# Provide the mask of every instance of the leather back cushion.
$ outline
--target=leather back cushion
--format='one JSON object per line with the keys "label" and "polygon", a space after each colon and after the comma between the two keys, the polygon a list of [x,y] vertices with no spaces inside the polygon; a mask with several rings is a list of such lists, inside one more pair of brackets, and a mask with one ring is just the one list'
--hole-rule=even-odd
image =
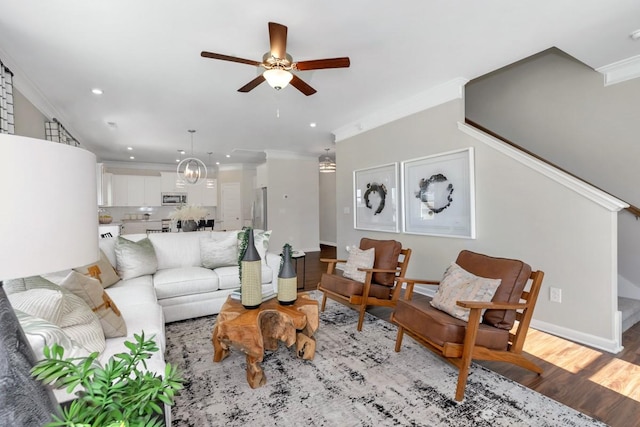
{"label": "leather back cushion", "polygon": [[[360,249],[365,250],[372,248],[375,248],[375,259],[373,268],[378,269],[384,269],[395,270],[397,267],[398,259],[403,245],[399,242],[394,240],[377,240],[365,238],[362,238],[360,242]],[[373,274],[372,282],[383,285],[390,286],[394,286],[395,277],[395,273],[384,273],[378,272]]]}
{"label": "leather back cushion", "polygon": [[[518,260],[492,257],[464,250],[459,255],[456,262],[460,267],[473,274],[479,276],[492,279],[501,279],[501,283],[496,292],[492,300],[495,302],[508,302],[515,303],[519,302],[522,293],[526,285],[531,273],[531,267],[527,264]],[[487,310],[483,316],[483,323],[507,330],[511,329],[515,321],[515,312],[512,310]]]}

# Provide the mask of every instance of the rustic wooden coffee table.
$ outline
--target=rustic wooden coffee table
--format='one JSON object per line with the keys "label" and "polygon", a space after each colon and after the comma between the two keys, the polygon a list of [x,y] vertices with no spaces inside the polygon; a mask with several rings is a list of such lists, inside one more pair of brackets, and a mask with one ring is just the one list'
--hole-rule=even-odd
{"label": "rustic wooden coffee table", "polygon": [[251,310],[245,309],[240,302],[229,297],[222,307],[213,330],[212,339],[214,350],[214,362],[219,362],[229,355],[231,347],[239,350],[246,354],[247,372],[247,380],[252,389],[266,384],[266,377],[261,366],[265,350],[277,350],[280,340],[289,348],[295,343],[297,356],[308,360],[313,359],[315,352],[315,340],[313,336],[318,327],[319,316],[318,309],[318,302],[305,293],[299,295],[294,304],[286,306],[278,304],[277,298],[273,298],[262,303],[259,308]]}

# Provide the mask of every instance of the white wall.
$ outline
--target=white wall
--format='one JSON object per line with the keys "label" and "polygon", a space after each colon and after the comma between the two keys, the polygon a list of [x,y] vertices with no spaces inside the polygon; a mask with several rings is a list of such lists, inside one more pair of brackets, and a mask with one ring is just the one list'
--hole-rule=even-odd
{"label": "white wall", "polygon": [[336,173],[319,173],[319,234],[319,239],[321,243],[329,245],[335,245],[337,241],[336,208]]}
{"label": "white wall", "polygon": [[[637,103],[640,98],[640,78],[605,87],[602,75],[555,48],[470,82],[466,88],[466,116],[471,119],[593,184],[636,206],[640,206],[640,194],[638,190],[640,149],[638,126],[640,115]],[[624,283],[632,285],[620,287],[620,296],[640,298],[640,264],[637,260],[640,253],[640,223],[629,212],[621,212],[619,226],[619,271]]]}
{"label": "white wall", "polygon": [[[538,324],[559,333],[571,334],[572,338],[615,351],[619,350],[620,334],[616,331],[614,293],[612,289],[616,274],[616,214],[590,201],[524,165],[519,163],[458,130],[458,122],[463,116],[463,102],[459,99],[377,128],[337,143],[337,153],[340,163],[337,173],[337,201],[338,255],[345,256],[344,246],[357,242],[365,236],[381,239],[395,239],[414,250],[407,275],[411,277],[439,279],[449,263],[454,260],[461,249],[468,249],[492,255],[518,258],[545,272],[545,279],[534,317]],[[477,239],[473,240],[353,230],[353,213],[342,214],[344,208],[353,209],[352,170],[429,155],[467,147],[475,147]],[[549,290],[552,286],[562,289],[563,299],[561,304],[549,302]]]}
{"label": "white wall", "polygon": [[317,157],[304,157],[267,152],[267,203],[268,227],[273,231],[270,242],[270,250],[276,251],[286,243],[292,244],[294,250],[311,251],[319,251],[319,178]]}
{"label": "white wall", "polygon": [[14,102],[15,135],[18,135],[41,139],[45,139],[45,127],[44,123],[49,120],[29,101],[15,87],[13,88]]}

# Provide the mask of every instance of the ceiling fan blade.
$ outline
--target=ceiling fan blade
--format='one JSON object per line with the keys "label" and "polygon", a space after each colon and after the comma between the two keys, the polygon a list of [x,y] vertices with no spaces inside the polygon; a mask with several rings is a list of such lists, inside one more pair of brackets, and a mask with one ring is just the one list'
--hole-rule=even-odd
{"label": "ceiling fan blade", "polygon": [[293,77],[290,83],[291,85],[295,87],[300,91],[307,96],[312,95],[317,91],[293,73]]}
{"label": "ceiling fan blade", "polygon": [[287,27],[283,25],[269,21],[268,25],[269,29],[270,41],[270,52],[273,57],[280,59],[285,59],[286,57],[287,31]]}
{"label": "ceiling fan blade", "polygon": [[225,55],[203,51],[201,53],[202,57],[221,60],[227,61],[247,64],[249,65],[260,66],[261,62]]}
{"label": "ceiling fan blade", "polygon": [[315,60],[296,62],[293,67],[301,71],[321,69],[338,68],[346,68],[350,66],[350,59],[347,57],[341,57],[339,58],[335,58]]}
{"label": "ceiling fan blade", "polygon": [[238,88],[238,92],[243,92],[245,93],[250,91],[256,87],[260,84],[265,81],[265,79],[262,74],[261,74],[251,81],[239,89]]}

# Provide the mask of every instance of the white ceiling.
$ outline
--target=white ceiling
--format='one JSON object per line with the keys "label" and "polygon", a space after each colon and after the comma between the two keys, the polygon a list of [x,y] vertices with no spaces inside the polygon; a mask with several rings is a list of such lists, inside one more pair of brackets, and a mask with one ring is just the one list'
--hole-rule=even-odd
{"label": "white ceiling", "polygon": [[[207,152],[213,151],[213,159],[228,163],[262,160],[265,148],[322,157],[325,148],[333,148],[333,131],[414,95],[457,78],[472,79],[546,49],[555,46],[595,69],[640,54],[640,41],[633,41],[628,35],[640,27],[640,0],[547,0],[527,1],[501,0],[373,0],[279,0],[275,1],[253,0],[128,0],[86,1],[0,0],[0,59],[14,72],[15,85],[50,118],[56,117],[84,146],[97,154],[100,160],[131,161],[126,146],[134,147],[135,162],[174,163],[179,148],[191,152],[189,129],[197,130],[194,137],[194,154],[208,162]],[[247,94],[236,90],[257,76],[257,67],[203,58],[199,54],[203,50],[260,61],[269,47],[267,24],[270,20],[288,26],[288,51],[295,61],[350,56],[351,68],[298,72],[299,77],[319,91],[308,98],[290,86],[278,92],[264,83]],[[100,97],[90,93],[95,86],[105,91]]]}

